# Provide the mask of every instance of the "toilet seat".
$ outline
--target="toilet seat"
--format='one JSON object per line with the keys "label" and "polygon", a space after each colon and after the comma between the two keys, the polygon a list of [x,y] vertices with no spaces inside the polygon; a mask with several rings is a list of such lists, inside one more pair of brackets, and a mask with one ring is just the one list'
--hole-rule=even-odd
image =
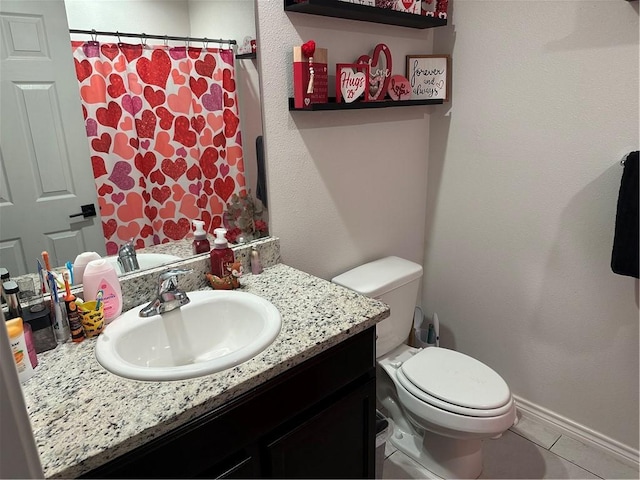
{"label": "toilet seat", "polygon": [[396,371],[397,380],[410,394],[435,407],[457,414],[474,417],[491,417],[503,415],[513,408],[511,393],[505,381],[492,369],[478,360],[458,352],[442,348],[426,348],[405,361]]}

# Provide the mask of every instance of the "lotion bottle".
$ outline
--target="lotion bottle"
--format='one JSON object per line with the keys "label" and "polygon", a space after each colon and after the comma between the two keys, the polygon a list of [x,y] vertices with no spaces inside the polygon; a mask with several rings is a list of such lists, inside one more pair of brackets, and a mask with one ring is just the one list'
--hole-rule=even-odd
{"label": "lotion bottle", "polygon": [[123,302],[121,288],[116,271],[113,265],[104,259],[90,261],[85,268],[83,279],[83,293],[85,301],[95,300],[99,290],[103,290],[103,296],[105,324],[107,324],[119,316],[122,311]]}
{"label": "lotion bottle", "polygon": [[229,248],[227,240],[225,236],[227,232],[225,228],[218,228],[213,231],[216,236],[214,243],[214,248],[210,251],[211,274],[218,277],[222,277],[231,274],[227,267],[234,263],[235,260],[233,250]]}
{"label": "lotion bottle", "polygon": [[193,224],[195,228],[194,234],[193,249],[193,253],[197,255],[198,254],[209,252],[211,248],[210,243],[207,237],[207,234],[203,227],[204,227],[204,221],[198,220],[192,220]]}
{"label": "lotion bottle", "polygon": [[5,322],[10,342],[10,346],[17,370],[19,379],[22,383],[29,379],[34,373],[33,367],[30,360],[24,334],[23,319],[18,317]]}

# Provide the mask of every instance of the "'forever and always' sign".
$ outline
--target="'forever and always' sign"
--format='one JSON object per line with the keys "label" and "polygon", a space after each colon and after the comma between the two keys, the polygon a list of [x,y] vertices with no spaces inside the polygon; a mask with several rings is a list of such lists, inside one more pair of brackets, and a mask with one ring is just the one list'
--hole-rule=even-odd
{"label": "'forever and always' sign", "polygon": [[447,55],[406,55],[406,76],[410,83],[411,87],[411,99],[441,99],[445,101],[449,101],[449,69],[450,57]]}

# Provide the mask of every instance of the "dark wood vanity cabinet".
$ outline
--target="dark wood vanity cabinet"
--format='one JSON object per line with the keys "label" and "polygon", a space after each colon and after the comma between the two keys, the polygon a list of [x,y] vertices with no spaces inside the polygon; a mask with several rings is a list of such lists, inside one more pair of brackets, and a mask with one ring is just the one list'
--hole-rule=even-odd
{"label": "dark wood vanity cabinet", "polygon": [[86,474],[85,478],[374,478],[375,452],[375,328],[369,328],[218,408]]}

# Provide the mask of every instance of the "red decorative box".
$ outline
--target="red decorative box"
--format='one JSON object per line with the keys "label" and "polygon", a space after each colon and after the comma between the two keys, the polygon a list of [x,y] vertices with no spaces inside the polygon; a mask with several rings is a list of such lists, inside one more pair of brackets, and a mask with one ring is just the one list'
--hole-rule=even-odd
{"label": "red decorative box", "polygon": [[324,103],[328,103],[328,53],[327,49],[321,48],[316,48],[313,57],[313,67],[314,71],[313,92],[307,94],[309,83],[309,59],[302,54],[301,47],[294,47],[293,58],[294,88],[294,102],[295,108],[306,108],[313,104]]}

